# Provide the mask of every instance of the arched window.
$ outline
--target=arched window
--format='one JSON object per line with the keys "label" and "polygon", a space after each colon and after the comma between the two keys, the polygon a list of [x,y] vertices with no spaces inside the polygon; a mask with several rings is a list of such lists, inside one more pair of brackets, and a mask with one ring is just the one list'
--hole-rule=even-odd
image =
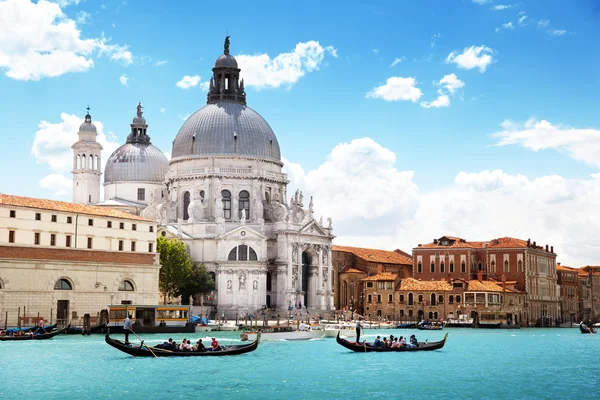
{"label": "arched window", "polygon": [[95,156],[94,161],[95,159],[95,165],[94,169],[98,170],[100,169],[98,159],[99,161],[98,156]]}
{"label": "arched window", "polygon": [[191,192],[187,191],[184,193],[183,200],[183,220],[187,221],[189,218],[188,208],[190,203],[190,193]]}
{"label": "arched window", "polygon": [[520,259],[518,262],[518,272],[523,272],[523,263]]}
{"label": "arched window", "polygon": [[433,273],[435,272],[435,263],[433,262],[431,262],[430,268],[430,272]]}
{"label": "arched window", "polygon": [[408,305],[410,306],[414,305],[414,298],[413,293],[409,293],[408,296]]}
{"label": "arched window", "polygon": [[119,286],[118,290],[121,291],[133,291],[135,290],[132,281],[128,280],[123,280]]}
{"label": "arched window", "polygon": [[239,200],[238,204],[239,212],[239,217],[241,220],[242,214],[242,210],[245,210],[245,216],[246,220],[250,220],[250,196],[248,191],[244,190],[239,193]]}
{"label": "arched window", "polygon": [[84,169],[87,167],[87,162],[85,154],[81,156],[81,168]]}
{"label": "arched window", "polygon": [[417,272],[420,273],[422,272],[422,263],[419,261],[417,265]]}
{"label": "arched window", "polygon": [[507,272],[505,273],[509,272],[509,264],[508,260],[505,260],[504,263],[504,272]]}
{"label": "arched window", "polygon": [[464,273],[466,272],[466,265],[464,261],[461,264],[461,272]]}
{"label": "arched window", "polygon": [[421,304],[423,303],[423,295],[419,294],[421,295],[418,295],[418,303]]}
{"label": "arched window", "polygon": [[225,219],[231,219],[231,193],[227,190],[222,190],[221,194],[222,198],[223,210],[223,215]]}
{"label": "arched window", "polygon": [[76,158],[76,169],[80,169],[81,167],[81,155],[78,154]]}
{"label": "arched window", "polygon": [[349,304],[349,300],[347,288],[347,283],[345,280],[342,284],[342,298],[344,306]]}
{"label": "arched window", "polygon": [[272,289],[272,277],[270,272],[267,272],[266,281],[266,289],[267,291],[271,291]]}
{"label": "arched window", "polygon": [[199,194],[200,194],[200,199],[203,204],[205,196],[205,191],[203,190],[201,190]]}
{"label": "arched window", "polygon": [[478,270],[481,271],[483,270],[483,267],[481,262],[479,262],[478,266]]}
{"label": "arched window", "polygon": [[443,273],[445,272],[445,266],[444,261],[441,261],[440,266],[440,272]]}
{"label": "arched window", "polygon": [[211,277],[214,283],[215,281],[216,283],[216,276],[215,272],[211,272],[213,271],[209,272],[209,274]]}
{"label": "arched window", "polygon": [[93,155],[90,154],[89,158],[88,159],[89,165],[89,169],[93,169]]}
{"label": "arched window", "polygon": [[491,261],[491,272],[494,273],[496,272],[496,266],[495,261]]}
{"label": "arched window", "polygon": [[257,255],[254,249],[246,245],[241,245],[236,247],[235,247],[229,252],[228,259],[230,261],[257,261]]}
{"label": "arched window", "polygon": [[434,293],[432,293],[430,297],[430,304],[431,306],[435,306],[436,304],[436,294]]}
{"label": "arched window", "polygon": [[449,271],[450,273],[454,273],[454,263],[451,261],[449,265]]}
{"label": "arched window", "polygon": [[54,288],[54,290],[72,290],[72,286],[70,282],[68,280],[64,279],[60,279],[55,283]]}

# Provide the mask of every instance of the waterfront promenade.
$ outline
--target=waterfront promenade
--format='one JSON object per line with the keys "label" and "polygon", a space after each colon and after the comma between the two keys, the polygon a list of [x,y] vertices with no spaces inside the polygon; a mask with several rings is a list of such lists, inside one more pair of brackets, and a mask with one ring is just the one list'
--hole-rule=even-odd
{"label": "waterfront promenade", "polygon": [[[102,335],[83,336],[63,335],[49,341],[9,342],[0,343],[3,365],[0,399],[14,399],[26,397],[50,399],[66,398],[91,399],[117,398],[142,399],[217,398],[246,399],[392,399],[396,398],[495,399],[565,399],[577,396],[596,398],[599,380],[595,361],[600,359],[600,335],[581,335],[577,329],[541,329],[499,330],[449,329],[439,332],[426,332],[414,330],[366,330],[367,339],[372,340],[377,334],[398,336],[416,334],[419,340],[439,340],[448,331],[448,342],[440,352],[365,354],[349,352],[336,344],[334,339],[324,339],[305,342],[266,342],[261,344],[256,352],[236,357],[197,359],[137,359],[123,354],[107,346]],[[217,336],[223,343],[238,340],[239,332],[208,332],[191,335],[170,335],[175,339]],[[163,335],[143,335],[149,344],[161,342],[167,338]]]}

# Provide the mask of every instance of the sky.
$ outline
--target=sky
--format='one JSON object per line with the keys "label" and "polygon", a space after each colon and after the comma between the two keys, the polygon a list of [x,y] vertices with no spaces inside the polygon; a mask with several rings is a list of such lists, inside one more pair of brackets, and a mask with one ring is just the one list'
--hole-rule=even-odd
{"label": "sky", "polygon": [[172,143],[185,118],[206,104],[206,88],[215,59],[222,53],[225,34],[231,36],[231,53],[238,60],[246,85],[247,103],[267,120],[278,137],[290,183],[288,192],[301,188],[305,197],[314,196],[316,214],[332,218],[336,244],[407,250],[447,234],[478,241],[510,236],[553,245],[562,265],[600,264],[600,242],[595,239],[600,229],[600,39],[600,0],[504,1],[489,0],[389,1],[228,1],[227,6],[197,1],[0,0],[0,83],[1,193],[71,201],[72,143],[88,106],[103,146],[103,162],[126,138],[138,102],[142,102],[153,144],[169,155]]}

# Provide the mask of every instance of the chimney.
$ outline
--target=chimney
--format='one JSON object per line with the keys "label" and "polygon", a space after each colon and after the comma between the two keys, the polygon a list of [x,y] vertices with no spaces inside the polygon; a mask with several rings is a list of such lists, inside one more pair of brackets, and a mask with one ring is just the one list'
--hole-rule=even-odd
{"label": "chimney", "polygon": [[561,266],[561,262],[557,262],[557,265],[560,266]]}
{"label": "chimney", "polygon": [[554,253],[553,248],[553,246],[550,247],[551,251],[550,249],[551,253]]}
{"label": "chimney", "polygon": [[547,253],[549,251],[549,247],[546,243],[545,249]]}
{"label": "chimney", "polygon": [[434,238],[433,243],[436,244],[438,243],[437,239]]}
{"label": "chimney", "polygon": [[533,247],[536,248],[536,241],[533,241]]}
{"label": "chimney", "polygon": [[478,270],[477,274],[477,278],[479,282],[482,282],[482,270]]}
{"label": "chimney", "polygon": [[530,247],[531,243],[531,241],[528,237],[527,243],[527,247]]}

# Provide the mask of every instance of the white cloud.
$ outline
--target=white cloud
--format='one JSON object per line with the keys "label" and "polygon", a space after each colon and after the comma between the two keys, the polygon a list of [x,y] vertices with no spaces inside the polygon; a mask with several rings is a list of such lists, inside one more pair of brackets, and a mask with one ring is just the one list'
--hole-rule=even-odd
{"label": "white cloud", "polygon": [[549,33],[553,36],[564,36],[567,32],[567,30],[553,30]]}
{"label": "white cloud", "polygon": [[120,76],[119,80],[122,85],[124,86],[128,86],[128,84],[129,76],[128,78],[125,74],[121,76]]}
{"label": "white cloud", "polygon": [[543,20],[538,21],[538,27],[543,28],[549,27],[550,21],[551,20],[545,19]]}
{"label": "white cloud", "polygon": [[326,54],[328,54],[335,58],[338,57],[337,50],[331,46],[323,47],[316,41],[310,41],[302,43],[298,43],[292,51],[288,53],[282,53],[272,58],[267,54],[263,54],[249,55],[243,54],[235,56],[241,70],[241,75],[244,81],[246,87],[254,87],[258,89],[265,88],[277,88],[284,86],[289,88],[307,73],[317,70],[325,58]]}
{"label": "white cloud", "polygon": [[161,105],[160,110],[161,111],[159,112],[164,113],[168,110],[165,108],[164,109]]}
{"label": "white cloud", "polygon": [[495,29],[496,32],[500,32],[502,30],[511,30],[515,29],[514,24],[513,26],[512,22],[509,22],[504,24],[500,27]]}
{"label": "white cloud", "polygon": [[65,175],[57,173],[53,173],[41,179],[39,183],[41,187],[48,190],[53,191],[53,196],[67,196],[73,191],[73,186],[72,179],[67,178]]}
{"label": "white cloud", "polygon": [[210,88],[210,83],[209,81],[205,81],[200,84],[200,89],[204,92],[208,92],[208,91]]}
{"label": "white cloud", "polygon": [[43,1],[33,3],[29,0],[0,0],[0,69],[5,69],[7,77],[18,80],[37,80],[47,77],[56,77],[66,73],[87,71],[94,66],[93,53],[97,52],[99,56],[105,55],[129,65],[133,56],[126,46],[110,44],[110,40],[104,37],[88,39],[82,39],[76,21],[67,17],[62,11],[59,4]]}
{"label": "white cloud", "polygon": [[459,89],[463,88],[466,84],[458,78],[456,74],[452,73],[444,76],[437,84],[443,87],[448,91],[453,94]]}
{"label": "white cloud", "polygon": [[184,121],[188,121],[186,120],[192,115],[188,113],[186,114],[179,114],[178,117],[179,118]]}
{"label": "white cloud", "polygon": [[493,134],[492,136],[497,139],[496,146],[517,145],[536,151],[548,149],[553,149],[564,152],[576,160],[600,169],[600,130],[589,128],[572,128],[567,126],[555,125],[545,120],[537,121],[534,117],[523,123],[517,123],[510,121],[504,121],[501,126],[504,130]]}
{"label": "white cloud", "polygon": [[62,7],[65,7],[71,5],[77,5],[83,0],[56,0],[54,1]]}
{"label": "white cloud", "polygon": [[528,17],[526,15],[522,15],[518,20],[519,25],[521,26],[525,26],[527,25],[525,21]]}
{"label": "white cloud", "polygon": [[186,75],[181,80],[176,83],[176,86],[183,89],[188,89],[192,87],[198,86],[199,82],[200,84],[200,79],[201,79],[199,75],[192,76]]}
{"label": "white cloud", "polygon": [[441,33],[437,33],[432,36],[431,42],[430,44],[431,48],[434,48],[438,39],[442,37]]}
{"label": "white cloud", "polygon": [[413,180],[413,172],[399,170],[396,166],[396,154],[368,138],[362,138],[336,146],[324,164],[311,171],[305,171],[300,165],[284,160],[284,169],[290,180],[288,191],[292,192],[297,188],[303,190],[306,199],[314,195],[315,217],[332,215],[335,238],[334,243],[390,250],[400,248],[409,252],[420,243],[429,243],[435,237],[450,235],[464,237],[468,240],[486,240],[506,236],[535,240],[539,244],[552,245],[563,263],[576,266],[597,263],[600,246],[596,239],[600,226],[600,215],[597,211],[600,197],[600,174],[593,175],[588,179],[568,179],[555,175],[543,176],[532,179],[520,174],[512,175],[500,170],[473,172],[458,171],[455,179],[434,190],[421,191]]}
{"label": "white cloud", "polygon": [[493,10],[498,11],[500,11],[510,9],[518,6],[516,5],[518,4],[514,4],[508,5],[498,4],[493,7]]}
{"label": "white cloud", "polygon": [[405,60],[405,57],[398,57],[394,59],[394,60],[390,65],[390,67],[393,67],[402,62]]}
{"label": "white cloud", "polygon": [[454,51],[450,53],[446,59],[446,63],[455,63],[459,68],[468,69],[478,68],[482,74],[493,61],[494,50],[488,47],[482,45],[477,47],[473,46],[464,49],[460,54]]}
{"label": "white cloud", "polygon": [[448,107],[450,104],[450,99],[448,95],[443,94],[439,94],[438,98],[435,100],[431,102],[422,101],[420,104],[421,107],[426,108],[439,108]]}
{"label": "white cloud", "polygon": [[162,66],[167,64],[168,62],[168,60],[158,60],[153,64],[156,66]]}
{"label": "white cloud", "polygon": [[375,48],[373,49],[372,50],[373,55],[374,54],[378,54],[379,52],[379,50]]}
{"label": "white cloud", "polygon": [[480,5],[486,4],[491,2],[493,0],[472,0],[473,3]]}
{"label": "white cloud", "polygon": [[389,101],[409,100],[416,103],[422,95],[422,93],[420,89],[416,87],[416,82],[415,78],[411,77],[406,78],[402,77],[391,77],[387,79],[385,84],[374,88],[366,94],[366,98],[380,98]]}
{"label": "white cloud", "polygon": [[[52,173],[40,181],[40,186],[45,187],[56,188],[58,193],[65,188],[65,182],[71,180],[64,175],[72,171],[73,155],[71,147],[78,139],[77,133],[80,125],[83,123],[83,119],[73,114],[61,113],[61,122],[53,123],[44,120],[39,123],[31,149],[31,153],[39,164],[47,164]],[[102,161],[102,169],[103,171],[107,159],[120,145],[112,134],[110,140],[104,132],[102,121],[93,121],[98,133],[97,140],[103,147],[101,155]],[[52,186],[51,183],[61,182],[61,186]],[[60,174],[63,178],[55,176]]]}
{"label": "white cloud", "polygon": [[77,23],[82,24],[86,24],[91,17],[91,14],[84,11],[80,11],[77,15]]}

